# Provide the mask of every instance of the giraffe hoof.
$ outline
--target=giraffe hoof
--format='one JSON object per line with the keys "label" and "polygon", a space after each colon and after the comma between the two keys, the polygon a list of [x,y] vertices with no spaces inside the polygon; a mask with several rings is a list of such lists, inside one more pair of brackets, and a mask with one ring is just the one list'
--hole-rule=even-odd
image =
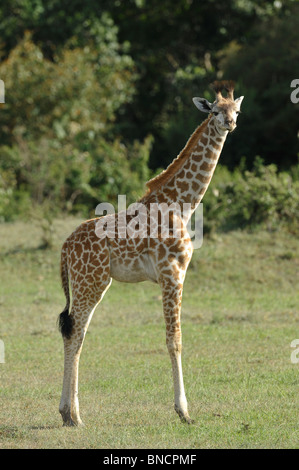
{"label": "giraffe hoof", "polygon": [[182,422],[186,422],[188,424],[194,424],[195,422],[195,420],[191,419],[189,416],[187,417],[183,419],[182,418]]}
{"label": "giraffe hoof", "polygon": [[80,420],[76,422],[74,420],[70,419],[68,420],[63,422],[63,427],[83,427],[85,426],[84,423]]}
{"label": "giraffe hoof", "polygon": [[190,418],[187,412],[183,412],[183,411],[179,409],[177,405],[174,406],[174,407],[182,422],[189,424],[193,424],[196,422]]}
{"label": "giraffe hoof", "polygon": [[70,409],[66,404],[64,407],[59,410],[62,417],[63,422],[63,426],[68,427],[73,427],[84,426],[84,425],[79,416],[75,418],[73,417],[72,416]]}

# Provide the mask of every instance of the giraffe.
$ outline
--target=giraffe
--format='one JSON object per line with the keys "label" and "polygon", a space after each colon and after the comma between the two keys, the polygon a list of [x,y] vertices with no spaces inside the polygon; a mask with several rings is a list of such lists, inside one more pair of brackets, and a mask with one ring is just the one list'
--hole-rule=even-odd
{"label": "giraffe", "polygon": [[[232,81],[213,82],[212,88],[215,92],[215,100],[212,104],[204,98],[197,97],[192,99],[195,105],[201,112],[208,113],[207,119],[195,130],[178,156],[163,172],[147,183],[147,191],[139,201],[147,211],[146,221],[148,225],[148,211],[151,204],[174,203],[181,207],[188,202],[188,210],[181,219],[176,213],[170,217],[172,225],[179,218],[179,237],[172,236],[171,229],[168,237],[162,237],[160,232],[154,237],[149,237],[147,229],[143,237],[118,237],[118,228],[133,219],[127,214],[118,213],[114,216],[115,228],[115,237],[100,236],[97,229],[98,222],[108,222],[113,216],[109,215],[84,222],[65,240],[61,252],[61,279],[66,301],[66,305],[58,320],[64,343],[64,372],[62,393],[59,408],[64,426],[77,426],[82,424],[79,413],[78,388],[78,372],[79,360],[85,335],[93,314],[113,280],[133,283],[148,280],[160,285],[162,292],[162,300],[166,329],[166,344],[171,359],[174,390],[174,408],[183,422],[191,423],[184,387],[181,357],[182,346],[181,323],[181,305],[184,279],[193,251],[192,243],[186,227],[186,223],[202,199],[210,182],[228,133],[234,130],[243,97],[233,99],[234,85]],[[72,291],[72,306],[70,302],[69,283]]]}

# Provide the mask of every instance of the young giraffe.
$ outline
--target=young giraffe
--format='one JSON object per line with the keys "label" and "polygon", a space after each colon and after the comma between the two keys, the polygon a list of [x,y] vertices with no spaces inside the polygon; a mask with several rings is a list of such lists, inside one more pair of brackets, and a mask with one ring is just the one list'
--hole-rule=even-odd
{"label": "young giraffe", "polygon": [[[210,182],[228,132],[235,130],[237,117],[243,97],[233,99],[233,82],[225,82],[214,82],[213,87],[217,97],[212,104],[203,98],[193,98],[193,102],[198,109],[209,114],[208,118],[196,129],[179,155],[161,174],[147,183],[148,191],[139,202],[143,204],[148,211],[152,203],[177,203],[181,207],[188,202],[190,206],[189,212],[180,221],[180,237],[160,237],[161,233],[155,238],[147,236],[136,238],[100,237],[96,227],[99,221],[106,222],[110,216],[86,221],[77,228],[63,244],[61,256],[61,279],[67,302],[64,310],[59,317],[59,324],[64,342],[64,374],[62,395],[59,408],[64,425],[78,425],[82,424],[79,414],[78,389],[78,366],[84,338],[93,313],[109,287],[113,278],[119,281],[134,282],[149,280],[159,284],[162,290],[163,307],[166,326],[166,343],[171,358],[174,386],[175,409],[182,421],[191,423],[184,389],[181,356],[182,345],[180,315],[183,284],[187,268],[192,255],[193,247],[185,225],[200,202]],[[119,213],[114,216],[117,234],[118,228],[123,222]],[[72,306],[70,311],[69,279],[72,291]],[[228,92],[225,98],[221,93],[224,89]],[[129,223],[130,217],[126,216],[125,222]]]}

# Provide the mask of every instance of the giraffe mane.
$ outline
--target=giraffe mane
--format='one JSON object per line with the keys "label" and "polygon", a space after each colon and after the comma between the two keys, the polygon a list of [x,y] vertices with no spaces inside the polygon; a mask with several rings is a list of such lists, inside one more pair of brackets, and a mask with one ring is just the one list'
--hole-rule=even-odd
{"label": "giraffe mane", "polygon": [[186,161],[189,157],[194,146],[195,141],[198,141],[200,135],[206,127],[211,117],[211,114],[201,125],[197,127],[187,142],[185,146],[176,158],[171,162],[167,168],[158,175],[150,180],[146,184],[148,190],[145,196],[147,196],[155,190],[162,188],[166,183],[170,181],[172,177],[176,174]]}

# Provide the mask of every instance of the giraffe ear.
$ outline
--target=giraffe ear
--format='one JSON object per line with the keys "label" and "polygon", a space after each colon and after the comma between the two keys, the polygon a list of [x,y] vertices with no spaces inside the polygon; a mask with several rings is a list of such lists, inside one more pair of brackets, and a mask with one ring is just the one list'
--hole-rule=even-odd
{"label": "giraffe ear", "polygon": [[212,109],[212,105],[209,101],[204,98],[197,97],[193,97],[193,102],[197,108],[201,111],[206,113],[210,113]]}
{"label": "giraffe ear", "polygon": [[238,107],[240,109],[242,101],[243,101],[244,97],[245,96],[242,96],[240,97],[236,99],[235,98],[235,103]]}

